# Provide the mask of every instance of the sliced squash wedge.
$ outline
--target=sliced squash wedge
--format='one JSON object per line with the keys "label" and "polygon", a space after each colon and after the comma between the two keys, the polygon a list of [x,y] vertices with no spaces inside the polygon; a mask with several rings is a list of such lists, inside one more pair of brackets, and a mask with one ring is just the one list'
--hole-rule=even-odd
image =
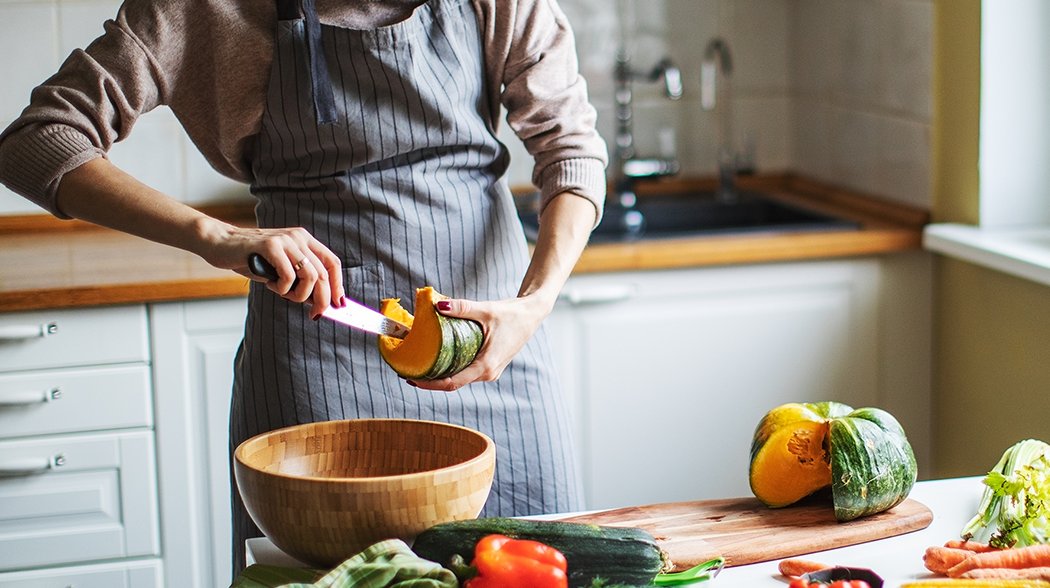
{"label": "sliced squash wedge", "polygon": [[381,355],[388,365],[400,376],[407,379],[424,380],[445,378],[459,372],[474,360],[483,342],[483,335],[480,325],[473,320],[448,317],[438,313],[435,307],[436,303],[448,298],[427,286],[416,290],[415,316],[402,307],[399,298],[389,298],[382,300],[380,307],[381,313],[410,327],[412,331],[403,339],[386,336],[379,336],[379,347]]}

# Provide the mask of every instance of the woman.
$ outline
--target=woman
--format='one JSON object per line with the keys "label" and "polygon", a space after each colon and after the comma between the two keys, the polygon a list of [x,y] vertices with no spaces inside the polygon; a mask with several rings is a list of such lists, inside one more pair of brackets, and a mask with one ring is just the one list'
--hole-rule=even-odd
{"label": "woman", "polygon": [[[100,39],[69,57],[57,74],[34,91],[31,105],[0,137],[0,181],[60,217],[76,217],[195,252],[210,264],[252,277],[244,339],[237,358],[231,413],[231,447],[260,432],[307,421],[364,417],[404,417],[452,422],[483,430],[497,442],[497,472],[485,515],[521,515],[581,508],[567,413],[550,370],[551,358],[540,328],[602,212],[606,153],[577,68],[569,25],[553,0],[401,0],[351,2],[198,0],[128,0]],[[438,310],[481,322],[487,338],[475,362],[458,374],[438,381],[405,382],[381,364],[374,338],[316,318],[330,305],[341,306],[344,295],[374,305],[382,297],[407,295],[423,284],[455,297]],[[138,182],[103,157],[112,144],[127,135],[138,116],[167,103],[216,170],[251,184],[259,228],[239,228],[207,216]],[[506,186],[507,150],[495,137],[500,106],[536,161],[533,179],[542,192],[540,233],[531,260]],[[258,534],[234,492],[234,571],[243,567],[244,538]],[[259,252],[277,269],[280,279],[267,283],[248,273],[246,259]]]}

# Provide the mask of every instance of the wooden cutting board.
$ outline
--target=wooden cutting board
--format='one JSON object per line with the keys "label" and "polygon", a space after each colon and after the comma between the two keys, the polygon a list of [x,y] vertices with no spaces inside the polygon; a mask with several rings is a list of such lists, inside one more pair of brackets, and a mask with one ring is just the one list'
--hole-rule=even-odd
{"label": "wooden cutting board", "polygon": [[768,561],[890,537],[925,528],[933,521],[932,512],[924,505],[910,498],[889,511],[843,523],[836,522],[830,500],[812,500],[805,503],[777,509],[768,508],[754,498],[727,499],[669,503],[623,508],[565,518],[560,520],[612,526],[638,527],[649,531],[674,562],[676,570],[683,570],[720,555],[726,558],[728,566]]}

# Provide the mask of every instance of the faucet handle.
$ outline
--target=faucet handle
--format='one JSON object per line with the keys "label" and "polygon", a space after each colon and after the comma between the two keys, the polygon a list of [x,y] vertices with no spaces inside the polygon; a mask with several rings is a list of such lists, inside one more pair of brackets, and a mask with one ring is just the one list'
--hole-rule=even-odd
{"label": "faucet handle", "polygon": [[653,72],[657,78],[662,77],[664,82],[665,96],[672,100],[677,100],[681,98],[683,94],[683,87],[680,69],[668,58],[664,58],[655,66]]}
{"label": "faucet handle", "polygon": [[624,176],[632,178],[661,177],[677,174],[680,167],[678,161],[671,159],[648,158],[650,159],[629,159],[623,162],[622,169]]}

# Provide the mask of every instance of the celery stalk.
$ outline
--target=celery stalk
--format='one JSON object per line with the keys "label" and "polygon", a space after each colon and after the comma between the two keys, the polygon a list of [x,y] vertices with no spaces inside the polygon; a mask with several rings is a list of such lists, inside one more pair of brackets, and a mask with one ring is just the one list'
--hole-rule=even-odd
{"label": "celery stalk", "polygon": [[985,487],[977,513],[963,528],[961,536],[965,539],[987,543],[999,547],[1011,547],[1050,543],[1050,445],[1038,440],[1028,439],[1019,442],[1009,448],[983,480]]}

